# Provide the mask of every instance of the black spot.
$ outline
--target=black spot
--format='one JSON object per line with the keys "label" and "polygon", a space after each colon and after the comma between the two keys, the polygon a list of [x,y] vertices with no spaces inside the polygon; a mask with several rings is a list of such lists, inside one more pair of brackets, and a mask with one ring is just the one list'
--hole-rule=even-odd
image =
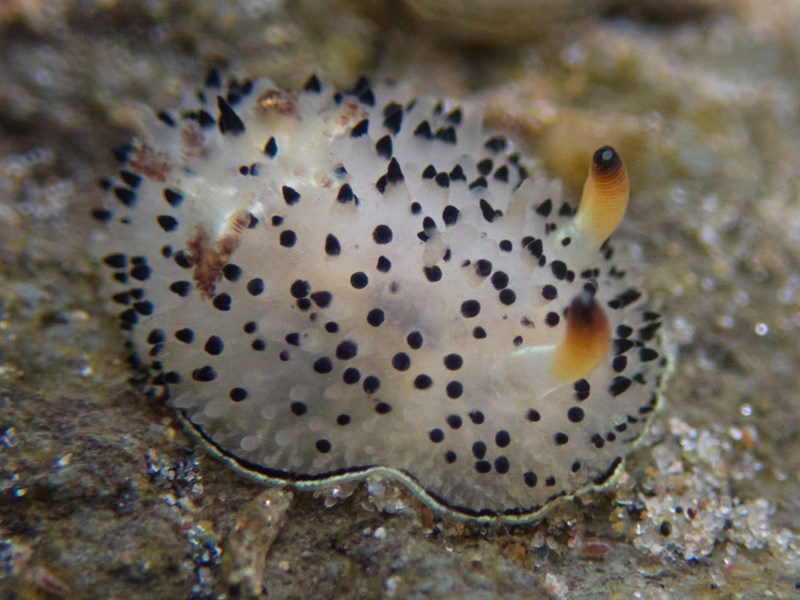
{"label": "black spot", "polygon": [[458,381],[452,381],[447,384],[446,389],[446,393],[448,397],[452,399],[456,399],[460,397],[463,393],[463,385]]}
{"label": "black spot", "polygon": [[450,178],[448,174],[444,172],[439,173],[435,176],[435,180],[438,186],[445,189],[449,188],[450,182]]}
{"label": "black spot", "polygon": [[304,90],[308,92],[317,93],[321,92],[322,86],[320,81],[315,74],[312,74],[306,82],[303,87]]}
{"label": "black spot", "polygon": [[330,322],[325,323],[324,327],[327,332],[332,333],[337,333],[339,330],[339,324],[333,321],[328,321]]}
{"label": "black spot", "polygon": [[337,197],[338,202],[342,203],[346,203],[352,201],[355,197],[351,187],[349,184],[345,183],[340,188],[338,192]]}
{"label": "black spot", "polygon": [[448,127],[443,127],[437,130],[435,134],[435,138],[446,143],[451,144],[457,144],[457,138],[455,128],[451,126],[446,126]]}
{"label": "black spot", "polygon": [[561,432],[557,432],[554,436],[554,441],[556,445],[563,445],[568,443],[569,439],[569,438],[566,433]]}
{"label": "black spot", "polygon": [[511,252],[513,248],[513,243],[509,240],[504,240],[500,241],[499,246],[500,250],[506,252]]}
{"label": "black spot", "polygon": [[393,102],[384,107],[383,113],[384,117],[383,124],[385,128],[395,134],[396,134],[400,131],[403,115],[403,111],[402,106]]}
{"label": "black spot", "polygon": [[592,443],[594,444],[597,449],[601,448],[605,445],[605,440],[598,434],[594,434],[591,438]]}
{"label": "black spot", "polygon": [[505,474],[509,471],[510,467],[510,463],[507,457],[503,456],[499,456],[499,457],[495,459],[494,464],[495,470],[500,474]]}
{"label": "black spot", "polygon": [[475,273],[481,277],[487,277],[491,274],[493,266],[491,262],[485,259],[480,259],[475,262]]}
{"label": "black spot", "polygon": [[661,326],[661,322],[656,322],[648,325],[638,330],[639,338],[643,341],[648,341],[652,339],[657,331]]}
{"label": "black spot", "polygon": [[523,478],[525,485],[532,488],[536,486],[538,482],[538,478],[536,474],[532,471],[527,471],[523,476]]}
{"label": "black spot", "polygon": [[436,175],[436,171],[435,167],[431,163],[422,171],[422,179],[434,179]]}
{"label": "black spot", "polygon": [[420,374],[415,378],[414,383],[414,387],[418,389],[423,390],[427,389],[431,387],[433,383],[431,377],[425,374]]}
{"label": "black spot", "polygon": [[294,246],[297,240],[297,234],[292,230],[285,230],[280,233],[279,240],[281,246],[289,248]]}
{"label": "black spot", "polygon": [[354,358],[358,353],[358,345],[354,341],[350,340],[342,340],[337,347],[335,353],[337,359],[344,360],[348,360]]}
{"label": "black spot", "polygon": [[324,454],[330,452],[332,447],[331,442],[325,439],[320,439],[316,441],[315,446],[319,452]]}
{"label": "black spot", "polygon": [[332,303],[333,296],[330,292],[326,291],[320,291],[309,294],[310,299],[320,308],[326,308]]}
{"label": "black spot", "polygon": [[407,335],[406,341],[410,347],[415,350],[421,348],[423,344],[423,338],[422,334],[418,331],[414,331]]}
{"label": "black spot", "polygon": [[418,125],[414,131],[414,135],[426,139],[433,139],[433,134],[430,125],[426,119]]}
{"label": "black spot", "polygon": [[392,409],[391,405],[385,402],[377,402],[374,409],[377,414],[384,415],[389,413]]}
{"label": "black spot", "polygon": [[391,268],[391,261],[384,256],[380,256],[377,262],[376,269],[380,272],[384,273],[388,272]]}
{"label": "black spot", "polygon": [[266,347],[266,343],[264,341],[260,339],[255,339],[251,344],[251,348],[255,351],[264,351]]}
{"label": "black spot", "polygon": [[470,182],[468,186],[469,190],[474,190],[480,188],[485,188],[489,185],[486,180],[483,176],[481,176]]}
{"label": "black spot", "polygon": [[639,299],[642,294],[638,290],[631,288],[620,294],[608,302],[608,306],[613,309],[620,309],[625,307]]}
{"label": "black spot", "polygon": [[147,338],[147,343],[151,345],[162,344],[165,340],[165,335],[163,331],[159,329],[155,329],[150,331]]}
{"label": "black spot", "polygon": [[350,283],[353,288],[358,289],[362,289],[367,286],[368,282],[368,277],[365,273],[361,272],[356,272],[351,275],[350,279]]}
{"label": "black spot", "polygon": [[565,263],[559,260],[554,260],[551,264],[551,270],[553,274],[556,279],[562,280],[566,277],[567,273],[567,267]]}
{"label": "black spot", "polygon": [[128,292],[121,292],[116,294],[112,295],[112,298],[116,303],[124,305],[129,305],[131,301],[131,294]]}
{"label": "black spot", "polygon": [[248,281],[247,286],[247,290],[251,295],[256,296],[260,295],[264,290],[265,288],[263,280],[259,278],[255,278]]}
{"label": "black spot", "polygon": [[429,282],[439,282],[442,278],[442,273],[441,268],[435,265],[431,267],[422,267],[426,278]]}
{"label": "black spot", "polygon": [[141,281],[145,281],[150,278],[151,274],[151,268],[145,264],[139,264],[132,268],[130,272],[130,276],[137,280]]}
{"label": "black spot", "polygon": [[462,110],[457,107],[452,110],[446,116],[446,120],[455,125],[461,124],[462,118]]}
{"label": "black spot", "polygon": [[459,429],[462,425],[462,418],[458,415],[452,414],[447,417],[446,421],[449,426],[454,430]]}
{"label": "black spot", "polygon": [[672,531],[672,527],[671,523],[667,520],[663,520],[659,526],[659,532],[662,536],[667,537],[671,535]]}
{"label": "black spot", "polygon": [[374,327],[378,327],[384,322],[385,316],[384,311],[378,308],[376,308],[369,311],[366,319],[369,324]]}
{"label": "black spot", "polygon": [[451,205],[446,205],[442,212],[442,219],[446,226],[450,226],[454,225],[457,221],[460,215],[459,209]]}
{"label": "black spot", "polygon": [[336,419],[337,425],[344,426],[348,425],[351,421],[351,417],[349,415],[345,414],[339,414]]}
{"label": "black spot", "polygon": [[612,364],[613,369],[616,373],[620,373],[624,371],[627,366],[627,357],[623,355],[617,356],[613,359]]}
{"label": "black spot", "polygon": [[567,413],[568,418],[571,422],[576,423],[583,421],[585,414],[583,410],[579,407],[575,406],[570,408]]}
{"label": "black spot", "polygon": [[472,448],[472,452],[474,457],[478,459],[483,459],[485,456],[487,451],[487,447],[484,442],[479,440],[473,443]]}
{"label": "black spot", "polygon": [[292,188],[288,186],[282,186],[282,194],[285,201],[287,205],[293,205],[297,203],[301,199],[301,195],[297,191]]}
{"label": "black spot", "polygon": [[[410,207],[410,211],[413,215],[417,215],[421,213],[422,209],[421,205],[417,202],[416,201],[411,203]],[[435,223],[434,226],[435,228]]]}
{"label": "black spot", "polygon": [[549,216],[552,210],[552,201],[548,198],[537,207],[536,210],[537,214],[538,214],[545,218]]}
{"label": "black spot", "polygon": [[288,362],[291,358],[291,352],[288,350],[282,350],[279,354],[279,359],[283,362]]}
{"label": "black spot", "polygon": [[488,222],[492,222],[499,215],[499,211],[495,211],[491,205],[484,199],[481,199],[479,203],[480,208],[484,219]]}
{"label": "black spot", "polygon": [[618,337],[623,338],[628,338],[633,333],[633,329],[626,325],[620,324],[616,329],[616,333]]}
{"label": "black spot", "polygon": [[240,387],[236,387],[231,389],[229,393],[229,397],[232,401],[236,402],[240,402],[244,400],[248,397],[248,391],[245,389]]}
{"label": "black spot", "polygon": [[131,190],[127,188],[119,187],[115,187],[113,191],[118,200],[124,205],[129,207],[133,206],[136,202],[136,194]]}
{"label": "black spot", "polygon": [[192,286],[190,282],[186,281],[176,281],[171,283],[169,287],[170,291],[182,297],[186,297],[191,292]]}
{"label": "black spot", "polygon": [[411,364],[410,357],[406,353],[402,352],[397,352],[392,358],[392,364],[393,368],[399,371],[405,371],[409,369]]}
{"label": "black spot", "polygon": [[333,366],[331,359],[327,357],[322,357],[313,362],[313,367],[314,371],[320,374],[326,374],[332,372]]}
{"label": "black spot", "polygon": [[542,289],[542,297],[547,300],[553,300],[558,297],[558,293],[556,287],[550,284],[546,284]]}
{"label": "black spot", "polygon": [[526,414],[527,421],[528,420],[532,422],[537,422],[541,420],[541,416],[539,412],[537,410],[533,409],[529,409]]}
{"label": "black spot", "polygon": [[400,183],[404,180],[404,176],[401,169],[398,161],[393,157],[388,164],[386,177],[389,184],[396,184]]}
{"label": "black spot", "polygon": [[428,436],[431,442],[438,443],[442,442],[444,439],[444,433],[440,428],[436,428],[431,430],[430,429]]}
{"label": "black spot", "polygon": [[487,334],[483,327],[478,326],[474,328],[472,334],[475,339],[485,339],[487,336]]}
{"label": "black spot", "polygon": [[230,133],[236,136],[244,132],[246,127],[241,119],[222,96],[217,96],[217,102],[220,113],[218,121],[219,130],[223,134]]}
{"label": "black spot", "polygon": [[493,176],[495,180],[503,182],[508,182],[509,174],[509,170],[507,166],[503,165],[496,170]]}
{"label": "black spot", "polygon": [[364,119],[353,127],[350,134],[351,138],[357,138],[367,134],[369,126],[369,119]]}
{"label": "black spot", "polygon": [[270,158],[274,158],[278,153],[278,149],[276,141],[274,137],[270,137],[265,144],[263,153]]}
{"label": "black spot", "polygon": [[361,376],[359,371],[355,368],[350,367],[346,369],[343,373],[343,381],[345,384],[352,385],[356,383],[360,380]]}
{"label": "black spot", "polygon": [[393,235],[391,228],[386,225],[382,224],[375,227],[373,231],[372,237],[376,244],[383,245],[390,243],[392,241]]}
{"label": "black spot", "polygon": [[373,375],[369,375],[364,379],[363,384],[363,389],[367,394],[371,394],[376,392],[381,386],[381,382],[379,378]]}
{"label": "black spot", "polygon": [[165,383],[170,384],[175,384],[180,383],[181,379],[180,374],[174,371],[169,371],[171,372],[164,373],[164,379]]}
{"label": "black spot", "polygon": [[154,308],[152,303],[148,301],[140,301],[134,303],[133,306],[134,310],[141,315],[147,316],[153,313]]}
{"label": "black spot", "polygon": [[326,254],[330,256],[338,256],[341,252],[341,247],[338,239],[332,234],[328,234],[326,237],[324,249]]}
{"label": "black spot", "polygon": [[492,276],[491,280],[493,287],[497,290],[503,290],[508,286],[509,282],[509,277],[505,272],[501,271],[496,271]]}
{"label": "black spot", "polygon": [[572,463],[571,468],[571,472],[575,473],[577,472],[581,469],[581,465],[580,461],[577,461],[577,460]]}
{"label": "black spot", "polygon": [[466,318],[473,318],[479,314],[481,309],[480,304],[477,300],[471,299],[463,302],[460,309],[462,315]]}
{"label": "black spot", "polygon": [[178,221],[174,217],[167,215],[160,215],[156,218],[159,225],[165,232],[169,232],[175,230],[178,226]]}
{"label": "black spot", "polygon": [[458,354],[452,353],[445,356],[443,360],[445,367],[449,370],[457,370],[461,368],[463,364],[463,358]]}
{"label": "black spot", "polygon": [[491,463],[486,460],[479,460],[475,462],[475,468],[478,473],[485,474],[491,471]]}
{"label": "black spot", "polygon": [[633,347],[635,344],[633,341],[625,339],[614,339],[614,354],[619,355],[623,354]]}
{"label": "black spot", "polygon": [[286,343],[290,344],[290,345],[298,347],[300,344],[300,336],[298,332],[293,332],[286,335],[285,338]]}
{"label": "black spot", "polygon": [[613,396],[617,396],[621,394],[627,390],[630,386],[632,382],[631,380],[623,376],[616,376],[611,385],[608,389],[609,393]]}
{"label": "black spot", "polygon": [[492,170],[493,166],[493,161],[489,157],[478,162],[476,166],[479,173],[484,176],[489,174]]}
{"label": "black spot", "polygon": [[555,486],[556,482],[555,477],[551,476],[550,476],[546,478],[545,483],[546,487],[551,487]]}
{"label": "black spot", "polygon": [[284,217],[277,215],[275,215],[271,217],[271,221],[272,225],[277,227],[278,226],[282,225],[284,221]]}
{"label": "black spot", "polygon": [[560,316],[555,312],[550,311],[545,318],[545,323],[550,327],[554,327],[558,325],[560,321]]}
{"label": "black spot", "polygon": [[205,344],[204,348],[207,353],[211,355],[217,355],[221,354],[224,348],[224,344],[220,337],[214,335],[209,337]]}
{"label": "black spot", "polygon": [[290,404],[290,410],[294,415],[299,416],[306,414],[307,410],[307,406],[305,403],[296,401]]}
{"label": "black spot", "polygon": [[218,310],[223,311],[229,311],[231,307],[231,296],[226,293],[221,293],[214,297],[212,303],[214,307]]}
{"label": "black spot", "polygon": [[218,88],[221,86],[221,82],[219,70],[215,68],[211,68],[208,72],[206,76],[205,83],[205,87],[212,88]]}
{"label": "black spot", "polygon": [[659,357],[659,353],[653,349],[647,348],[643,348],[639,350],[640,362],[648,362],[656,359]]}
{"label": "black spot", "polygon": [[393,150],[391,138],[389,135],[385,135],[376,142],[375,147],[377,154],[384,159],[389,160],[392,156]]}
{"label": "black spot", "polygon": [[216,379],[217,375],[216,371],[210,366],[203,366],[202,368],[196,369],[192,372],[192,379],[199,382],[210,382]]}
{"label": "black spot", "polygon": [[257,323],[254,321],[247,321],[243,327],[243,331],[248,334],[251,334],[257,331]]}
{"label": "black spot", "polygon": [[505,430],[499,430],[496,434],[495,438],[495,442],[499,448],[503,448],[507,447],[510,443],[510,434]]}
{"label": "black spot", "polygon": [[468,415],[470,419],[474,424],[479,425],[483,423],[485,419],[484,414],[478,410],[474,410],[476,411],[471,411]]}
{"label": "black spot", "polygon": [[108,210],[100,208],[96,208],[91,211],[92,217],[101,222],[106,223],[113,218],[113,213]]}
{"label": "black spot", "polygon": [[495,136],[490,138],[485,142],[484,147],[488,150],[494,153],[499,153],[506,149],[507,145],[507,141],[505,137],[501,136]]}
{"label": "black spot", "polygon": [[576,393],[575,396],[580,401],[584,400],[588,398],[590,393],[590,385],[588,381],[583,379],[577,381],[573,384],[573,388]]}
{"label": "black spot", "polygon": [[174,336],[180,341],[187,344],[191,343],[194,339],[194,333],[192,329],[188,328],[183,328],[174,332]]}
{"label": "black spot", "polygon": [[516,293],[512,290],[507,288],[503,290],[499,293],[498,297],[501,303],[505,305],[511,305],[515,302],[516,298]]}
{"label": "black spot", "polygon": [[457,459],[457,455],[454,451],[450,450],[445,453],[445,461],[449,464],[455,463]]}
{"label": "black spot", "polygon": [[303,298],[307,296],[310,290],[310,286],[308,282],[304,280],[295,280],[290,287],[290,293],[292,297],[297,298]]}

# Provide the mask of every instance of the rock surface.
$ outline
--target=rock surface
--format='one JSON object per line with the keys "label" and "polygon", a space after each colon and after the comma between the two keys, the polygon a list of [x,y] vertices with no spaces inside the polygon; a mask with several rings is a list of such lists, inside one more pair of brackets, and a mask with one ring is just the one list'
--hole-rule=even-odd
{"label": "rock surface", "polygon": [[[800,584],[800,436],[800,345],[800,168],[797,149],[800,4],[793,2],[670,2],[685,9],[678,23],[628,9],[617,1],[608,12],[537,34],[526,45],[436,36],[436,26],[414,34],[419,16],[397,3],[307,2],[32,2],[13,0],[0,7],[0,399],[0,598],[258,597],[256,582],[272,597],[548,597],[555,598],[794,597]],[[376,483],[323,495],[280,496],[276,511],[254,516],[254,501],[264,490],[209,458],[177,427],[170,410],[139,393],[124,362],[120,335],[99,305],[94,267],[86,256],[87,210],[97,202],[96,179],[114,168],[109,148],[126,141],[146,105],[168,108],[185,89],[193,89],[209,66],[228,63],[239,73],[269,76],[287,86],[300,85],[311,70],[345,85],[364,70],[411,80],[424,93],[479,97],[488,104],[487,121],[511,131],[578,193],[587,149],[611,142],[625,154],[634,188],[623,235],[667,314],[680,359],[652,445],[636,453],[618,490],[566,505],[539,524],[524,528],[483,530],[436,518],[402,491]],[[276,530],[242,540],[236,524],[261,520]],[[247,565],[225,566],[226,551]],[[261,579],[250,567],[267,557]]]}

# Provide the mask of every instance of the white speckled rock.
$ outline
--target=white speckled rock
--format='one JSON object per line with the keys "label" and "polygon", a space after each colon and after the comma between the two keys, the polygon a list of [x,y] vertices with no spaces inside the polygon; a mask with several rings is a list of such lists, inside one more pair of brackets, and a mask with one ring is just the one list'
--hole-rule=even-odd
{"label": "white speckled rock", "polygon": [[[163,387],[192,430],[218,455],[255,478],[307,487],[378,472],[398,479],[435,508],[466,517],[534,520],[557,498],[607,485],[640,437],[659,402],[668,363],[658,317],[626,278],[623,261],[604,240],[587,234],[586,218],[563,201],[560,184],[537,173],[503,136],[483,132],[478,107],[412,96],[401,87],[372,87],[363,79],[348,93],[333,92],[312,76],[302,92],[279,91],[268,79],[222,85],[212,71],[197,106],[160,114],[143,137],[120,151],[121,171],[106,183],[110,202],[92,213],[100,223],[95,247],[109,269],[112,299],[138,359],[151,366],[154,386]],[[594,358],[569,359],[588,371],[569,380],[558,348],[584,324],[604,349]],[[593,168],[625,168],[612,148],[597,151]],[[573,336],[572,355],[594,346]]]}

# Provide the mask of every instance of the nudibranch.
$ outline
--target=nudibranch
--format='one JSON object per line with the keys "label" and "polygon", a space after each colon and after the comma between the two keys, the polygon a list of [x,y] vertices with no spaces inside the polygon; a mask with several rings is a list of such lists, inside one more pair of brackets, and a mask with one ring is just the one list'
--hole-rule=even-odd
{"label": "nudibranch", "polygon": [[264,482],[309,489],[378,474],[400,482],[433,508],[463,518],[525,522],[539,519],[556,500],[605,487],[614,480],[660,404],[670,360],[659,316],[631,282],[608,240],[624,216],[630,192],[621,155],[608,145],[594,152],[578,209],[565,200],[560,183],[545,176],[502,135],[484,132],[478,105],[414,96],[402,86],[359,81],[350,91],[335,91],[312,75],[301,91],[284,91],[266,79],[224,82],[213,70],[191,105],[154,115],[144,135],[116,151],[120,171],[100,183],[107,191],[106,205],[91,212],[99,224],[94,245],[109,273],[109,295],[136,361],[148,366],[152,389],[164,392],[190,430],[216,455],[241,472]]}

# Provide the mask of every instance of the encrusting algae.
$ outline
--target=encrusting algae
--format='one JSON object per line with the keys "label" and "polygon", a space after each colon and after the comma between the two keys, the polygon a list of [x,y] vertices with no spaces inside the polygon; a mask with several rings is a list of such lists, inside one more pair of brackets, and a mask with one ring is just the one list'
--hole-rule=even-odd
{"label": "encrusting algae", "polygon": [[629,180],[620,154],[606,145],[594,153],[579,209],[562,200],[561,184],[544,176],[501,135],[483,132],[478,106],[413,96],[403,86],[372,85],[363,78],[348,92],[333,91],[312,76],[300,92],[284,91],[265,79],[223,82],[212,70],[195,106],[158,114],[142,137],[117,151],[120,171],[104,182],[109,202],[91,213],[101,223],[94,245],[109,271],[109,295],[123,329],[129,333],[135,360],[149,366],[153,388],[164,391],[189,427],[218,457],[255,479],[307,489],[375,474],[398,480],[434,508],[462,518],[524,522],[538,519],[557,499],[608,486],[659,406],[670,362],[659,316],[627,278],[624,257],[617,257],[608,239],[625,215]]}

